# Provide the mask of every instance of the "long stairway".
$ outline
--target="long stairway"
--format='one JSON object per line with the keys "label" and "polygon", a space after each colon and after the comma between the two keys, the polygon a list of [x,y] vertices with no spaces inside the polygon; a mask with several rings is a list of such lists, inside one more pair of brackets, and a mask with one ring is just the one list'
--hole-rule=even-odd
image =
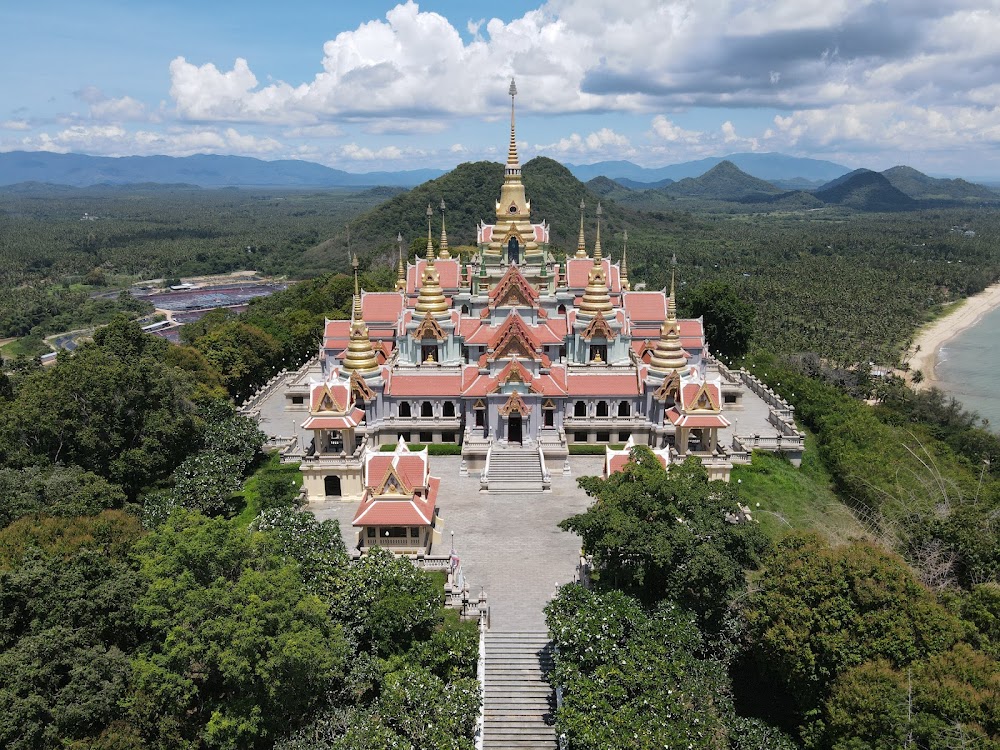
{"label": "long stairway", "polygon": [[537,447],[506,444],[502,443],[493,445],[490,449],[490,459],[487,488],[491,492],[539,492],[543,490],[543,476]]}
{"label": "long stairway", "polygon": [[555,704],[554,691],[544,677],[552,667],[551,643],[546,632],[487,632],[485,639],[485,679],[483,739],[483,750],[554,750],[558,747],[552,721]]}

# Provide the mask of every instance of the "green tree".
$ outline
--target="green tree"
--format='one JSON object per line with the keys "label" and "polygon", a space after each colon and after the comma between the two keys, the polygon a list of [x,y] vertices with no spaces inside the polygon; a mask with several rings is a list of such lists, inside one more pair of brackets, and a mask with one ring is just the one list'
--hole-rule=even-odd
{"label": "green tree", "polygon": [[42,513],[59,516],[94,515],[105,509],[122,508],[126,501],[126,496],[120,487],[95,474],[76,467],[57,467],[48,468],[30,467],[20,469],[0,468],[0,528],[27,514]]}
{"label": "green tree", "polygon": [[704,327],[706,339],[713,350],[728,358],[740,358],[747,352],[755,326],[756,312],[754,306],[742,300],[733,287],[727,283],[719,281],[707,281],[696,286],[685,300],[685,306],[691,317],[704,317]]}
{"label": "green tree", "polygon": [[579,485],[596,500],[585,513],[564,520],[559,527],[580,534],[585,553],[592,555],[601,587],[616,588],[651,603],[668,598],[697,613],[702,623],[718,630],[731,598],[745,588],[745,570],[756,568],[770,543],[755,523],[729,523],[725,516],[738,513],[738,502],[735,487],[719,482],[710,482],[699,460],[692,458],[666,472],[655,455],[645,446],[637,446],[625,468],[606,479],[583,477]]}

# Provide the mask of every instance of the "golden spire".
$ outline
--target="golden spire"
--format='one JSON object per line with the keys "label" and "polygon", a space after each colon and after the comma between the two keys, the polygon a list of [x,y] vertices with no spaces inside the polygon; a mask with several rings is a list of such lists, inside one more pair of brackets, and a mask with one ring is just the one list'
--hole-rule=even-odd
{"label": "golden spire", "polygon": [[602,258],[600,240],[600,221],[602,210],[599,202],[596,213],[598,218],[597,229],[597,235],[594,253],[594,264],[589,272],[588,283],[579,307],[581,313],[591,315],[598,313],[606,313],[612,311],[612,304],[610,299],[606,275]]}
{"label": "golden spire", "polygon": [[621,286],[624,291],[631,291],[631,286],[628,278],[627,257],[627,231],[625,229],[623,241],[623,252],[620,264],[620,278]]}
{"label": "golden spire", "polygon": [[358,277],[358,260],[356,254],[352,261],[355,285],[350,336],[349,343],[342,364],[343,369],[349,371],[369,372],[378,369],[379,365],[375,355],[374,348],[370,340],[367,327],[363,319]]}
{"label": "golden spire", "polygon": [[595,266],[600,265],[602,260],[602,253],[600,235],[600,227],[602,211],[601,203],[599,202],[596,210],[597,220],[597,229],[594,254],[594,262]]}
{"label": "golden spire", "polygon": [[[672,268],[670,294],[667,305],[667,316],[661,327],[661,335],[656,348],[650,358],[650,369],[660,374],[666,375],[673,371],[684,368],[686,364],[684,353],[679,334],[679,326],[676,315],[674,268]],[[672,260],[672,265],[676,266],[676,256]]]}
{"label": "golden spire", "polygon": [[517,91],[514,79],[512,77],[508,93],[511,98],[511,119],[510,138],[507,163],[505,173],[506,177],[511,177],[515,175],[520,178],[520,166],[517,151],[515,128],[515,114],[514,101]]}
{"label": "golden spire", "polygon": [[446,205],[444,200],[442,197],[440,208],[442,219],[441,235],[438,256],[441,259],[449,259],[451,256],[449,251],[445,225],[445,215]]}
{"label": "golden spire", "polygon": [[426,257],[429,265],[433,266],[434,256],[434,249],[432,239],[431,221],[433,216],[433,211],[429,202],[426,211],[428,231],[427,232],[427,238]]}
{"label": "golden spire", "polygon": [[431,219],[434,213],[429,203],[427,208],[428,226],[428,252],[424,271],[422,275],[420,288],[415,310],[421,316],[428,312],[435,314],[447,311],[448,307],[447,301],[440,283],[439,274],[436,269],[431,233]]}
{"label": "golden spire", "polygon": [[406,276],[403,258],[403,239],[401,233],[398,233],[397,239],[399,259],[398,264],[396,285],[396,289],[402,292],[405,292],[406,286]]}
{"label": "golden spire", "polygon": [[585,203],[583,199],[581,199],[580,206],[580,227],[578,240],[578,244],[575,257],[580,258],[587,258],[587,253],[585,245],[584,224],[584,215]]}

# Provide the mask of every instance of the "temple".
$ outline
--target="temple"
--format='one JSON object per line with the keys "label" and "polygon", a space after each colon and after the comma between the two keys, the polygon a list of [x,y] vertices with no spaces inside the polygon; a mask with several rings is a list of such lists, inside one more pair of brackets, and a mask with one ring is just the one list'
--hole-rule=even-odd
{"label": "temple", "polygon": [[698,455],[714,479],[728,480],[731,464],[718,433],[731,425],[726,412],[740,409],[743,389],[720,375],[720,365],[710,356],[701,319],[678,319],[672,278],[670,290],[634,291],[628,278],[625,236],[619,262],[613,262],[602,245],[601,206],[592,207],[598,223],[591,243],[584,233],[585,204],[581,203],[579,239],[575,250],[550,247],[548,223],[533,216],[522,178],[515,133],[515,85],[511,82],[510,144],[494,217],[477,225],[478,251],[464,261],[449,251],[443,200],[438,228],[435,211],[428,205],[426,252],[412,263],[405,262],[401,237],[395,292],[366,292],[358,287],[355,260],[355,293],[351,320],[327,320],[319,356],[319,370],[309,381],[290,385],[286,394],[289,412],[307,411],[301,428],[313,436],[301,464],[309,499],[341,497],[361,502],[355,521],[364,540],[389,539],[402,546],[426,547],[433,524],[435,485],[427,470],[427,454],[407,451],[405,443],[461,445],[462,473],[478,473],[484,491],[506,488],[545,489],[552,470],[568,472],[570,447],[581,443],[609,446],[608,469],[623,462],[620,445],[649,444],[666,463]]}

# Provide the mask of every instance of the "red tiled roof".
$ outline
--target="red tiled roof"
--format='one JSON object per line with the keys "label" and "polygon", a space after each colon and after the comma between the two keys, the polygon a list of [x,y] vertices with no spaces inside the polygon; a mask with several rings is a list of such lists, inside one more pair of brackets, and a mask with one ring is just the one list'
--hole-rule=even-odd
{"label": "red tiled roof", "polygon": [[433,372],[429,373],[396,371],[392,375],[388,385],[388,390],[391,396],[456,396],[460,393],[463,375],[461,371]]}
{"label": "red tiled roof", "polygon": [[404,307],[404,297],[397,292],[362,292],[362,313],[365,321],[370,325],[374,323],[390,323],[395,326]]}
{"label": "red tiled roof", "polygon": [[367,497],[360,503],[352,524],[354,526],[427,526],[431,525],[436,504],[433,500],[415,496],[410,499],[388,499],[373,497]]}
{"label": "red tiled roof", "polygon": [[676,426],[690,428],[709,428],[713,427],[724,428],[730,425],[729,421],[721,414],[712,414],[682,415],[674,406],[667,411],[667,416],[671,423]]}
{"label": "red tiled roof", "polygon": [[[613,473],[623,469],[630,459],[630,456],[628,452],[611,455],[609,462],[610,472]],[[665,469],[667,466],[667,457],[659,453],[654,453],[658,460]]]}
{"label": "red tiled roof", "polygon": [[586,287],[588,281],[590,268],[594,265],[593,259],[589,258],[568,258],[566,263],[567,267],[566,271],[567,275],[567,287],[575,289],[581,289]]}
{"label": "red tiled roof", "polygon": [[523,276],[517,266],[511,265],[492,290],[488,294],[492,306],[499,297],[505,296],[508,289],[512,286],[518,287],[529,302],[533,304],[539,298],[539,293]]}
{"label": "red tiled roof", "polygon": [[393,466],[400,479],[409,490],[423,489],[427,474],[426,454],[422,451],[417,453],[405,453],[401,455],[393,453],[379,453],[371,456],[366,463],[366,487],[371,488],[379,486],[385,477],[389,467]]}
{"label": "red tiled roof", "polygon": [[327,429],[342,430],[356,427],[364,418],[364,410],[356,408],[349,415],[343,416],[315,416],[311,417],[304,422],[302,426],[306,430]]}
{"label": "red tiled roof", "polygon": [[[435,259],[435,268],[438,272],[441,287],[446,290],[457,290],[459,286],[460,269],[458,260],[452,259]],[[409,295],[419,292],[420,286],[419,282],[426,266],[426,260],[420,258],[415,265],[409,265],[407,269],[407,283],[406,290]]]}
{"label": "red tiled roof", "polygon": [[350,393],[349,384],[345,382],[333,382],[331,383],[319,383],[313,384],[310,390],[310,412],[316,412],[320,411],[320,407],[324,394],[329,390],[331,396],[336,405],[345,410],[350,404]]}
{"label": "red tiled roof", "polygon": [[570,395],[621,396],[639,395],[640,389],[638,378],[634,372],[619,373],[581,374],[569,373],[568,378],[568,391]]}
{"label": "red tiled roof", "polygon": [[640,292],[623,292],[623,306],[634,324],[655,322],[658,324],[665,319],[667,312],[667,297],[662,292],[654,291],[644,291]]}
{"label": "red tiled roof", "polygon": [[[703,384],[699,383],[687,383],[682,386],[681,393],[681,398],[682,404],[685,409],[690,409],[693,405],[695,399],[701,390]],[[705,387],[716,404],[721,407],[721,402],[718,385],[712,383],[706,383]]]}

